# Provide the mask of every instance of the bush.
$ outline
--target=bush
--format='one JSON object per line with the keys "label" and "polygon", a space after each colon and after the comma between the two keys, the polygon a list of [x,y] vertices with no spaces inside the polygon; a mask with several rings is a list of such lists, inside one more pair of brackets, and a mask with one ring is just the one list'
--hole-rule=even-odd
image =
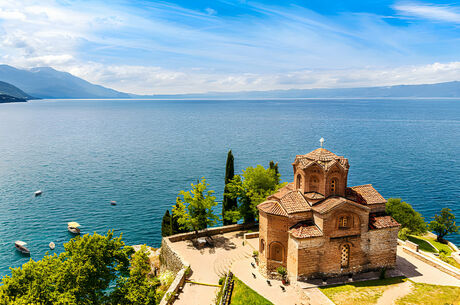
{"label": "bush", "polygon": [[402,228],[398,233],[398,238],[404,241],[406,241],[408,238],[409,233],[410,235],[410,230],[407,228]]}
{"label": "bush", "polygon": [[279,274],[284,278],[286,277],[287,273],[286,269],[284,267],[280,266],[277,269],[278,274]]}
{"label": "bush", "polygon": [[158,276],[158,278],[160,281],[162,286],[164,286],[169,287],[174,280],[175,276],[173,272],[167,270],[163,272]]}
{"label": "bush", "polygon": [[255,250],[254,249],[253,254],[254,257],[258,257],[259,256],[259,252]]}
{"label": "bush", "polygon": [[385,267],[383,267],[380,271],[379,279],[383,280],[384,279],[386,278],[386,272],[387,268]]}
{"label": "bush", "polygon": [[427,226],[421,214],[417,212],[413,209],[411,205],[403,201],[399,198],[390,198],[386,204],[386,213],[390,215],[399,223],[400,223],[402,228],[408,228],[411,234],[419,235],[427,232]]}
{"label": "bush", "polygon": [[218,281],[219,285],[223,285],[226,277],[222,277],[220,278],[219,279],[219,283]]}

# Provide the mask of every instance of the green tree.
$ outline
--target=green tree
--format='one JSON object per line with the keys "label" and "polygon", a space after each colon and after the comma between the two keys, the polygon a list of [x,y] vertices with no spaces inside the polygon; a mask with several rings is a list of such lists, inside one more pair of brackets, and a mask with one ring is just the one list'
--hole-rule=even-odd
{"label": "green tree", "polygon": [[77,304],[105,304],[109,298],[107,291],[110,283],[114,281],[120,276],[129,276],[129,258],[133,251],[132,247],[126,247],[120,236],[115,238],[110,230],[105,236],[99,234],[79,236],[64,244],[65,251],[59,255],[46,255],[42,260],[36,261],[31,260],[18,268],[11,268],[11,276],[3,277],[0,289],[0,304]]}
{"label": "green tree", "polygon": [[171,216],[168,209],[166,211],[162,219],[162,223],[161,227],[162,237],[173,235],[172,228],[172,221]]}
{"label": "green tree", "polygon": [[403,201],[399,198],[390,198],[386,204],[386,213],[392,216],[395,220],[401,224],[401,228],[407,228],[411,234],[419,235],[427,232],[427,227],[423,217],[417,212],[413,209],[411,205]]}
{"label": "green tree", "polygon": [[160,284],[159,280],[150,275],[151,267],[150,269],[149,259],[146,246],[144,244],[140,250],[135,253],[131,259],[131,266],[129,274],[129,277],[119,277],[116,287],[111,295],[112,304],[120,304],[155,305],[158,298],[157,293],[157,288]]}
{"label": "green tree", "polygon": [[440,215],[435,214],[434,220],[429,223],[429,229],[437,234],[437,241],[444,241],[444,237],[449,234],[458,232],[459,228],[456,224],[455,219],[455,215],[451,211],[451,209],[447,208],[443,208]]}
{"label": "green tree", "polygon": [[237,219],[243,218],[245,223],[253,222],[258,218],[257,205],[265,200],[270,195],[271,195],[284,185],[279,183],[280,177],[275,168],[271,168],[265,169],[262,165],[258,165],[255,167],[249,167],[244,170],[242,175],[235,175],[228,185],[228,195],[233,198],[237,198],[239,205],[239,211],[232,215]]}
{"label": "green tree", "polygon": [[191,183],[192,189],[189,191],[180,191],[179,195],[176,200],[176,204],[173,209],[173,214],[176,215],[180,228],[187,230],[196,232],[199,230],[204,229],[217,223],[218,218],[214,213],[213,209],[217,204],[216,197],[211,195],[215,192],[211,190],[207,191],[208,184],[206,183],[206,179],[203,177],[201,181],[196,184]]}
{"label": "green tree", "polygon": [[269,168],[274,170],[276,174],[276,183],[279,184],[280,182],[280,176],[278,168],[278,163],[275,164],[273,160],[269,162]]}
{"label": "green tree", "polygon": [[[226,225],[236,223],[231,215],[231,211],[236,211],[238,208],[237,199],[233,198],[228,195],[228,183],[233,179],[234,175],[234,157],[230,149],[227,156],[225,176],[225,183],[223,199],[222,204],[222,212],[223,224]],[[230,211],[229,215],[225,215],[227,211]]]}
{"label": "green tree", "polygon": [[171,230],[172,234],[170,235],[174,235],[176,234],[190,232],[190,230],[181,226],[178,221],[178,214],[177,216],[175,212],[174,214],[174,209],[179,209],[179,205],[177,202],[173,205],[172,209],[171,218]]}

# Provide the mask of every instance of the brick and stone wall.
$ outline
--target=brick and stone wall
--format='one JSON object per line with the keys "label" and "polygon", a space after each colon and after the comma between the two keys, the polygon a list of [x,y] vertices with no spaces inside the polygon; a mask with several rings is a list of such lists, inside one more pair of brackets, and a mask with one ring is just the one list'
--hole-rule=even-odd
{"label": "brick and stone wall", "polygon": [[386,267],[391,268],[395,266],[396,262],[397,239],[399,227],[395,227],[383,229],[371,230],[368,232],[369,244],[369,256],[370,264],[369,268],[377,268]]}

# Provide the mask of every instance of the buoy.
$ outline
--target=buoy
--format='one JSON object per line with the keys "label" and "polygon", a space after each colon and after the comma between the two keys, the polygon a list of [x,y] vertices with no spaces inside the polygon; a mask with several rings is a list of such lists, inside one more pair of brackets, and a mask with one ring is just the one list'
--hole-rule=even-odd
{"label": "buoy", "polygon": [[54,242],[50,242],[49,244],[49,248],[52,250],[56,249],[55,248],[55,246]]}
{"label": "buoy", "polygon": [[113,206],[114,206],[118,203],[116,201],[112,201],[109,203]]}

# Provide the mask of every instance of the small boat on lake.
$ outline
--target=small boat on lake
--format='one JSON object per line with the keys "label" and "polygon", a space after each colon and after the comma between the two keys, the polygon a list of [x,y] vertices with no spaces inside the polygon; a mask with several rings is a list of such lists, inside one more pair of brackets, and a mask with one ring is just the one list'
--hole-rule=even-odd
{"label": "small boat on lake", "polygon": [[49,248],[52,250],[56,249],[55,248],[55,243],[54,242],[50,242],[49,244]]}
{"label": "small boat on lake", "polygon": [[36,190],[38,191],[34,192],[34,196],[36,197],[42,195],[43,191],[42,193],[42,190]]}
{"label": "small boat on lake", "polygon": [[113,206],[117,205],[117,202],[116,201],[112,201],[109,203]]}
{"label": "small boat on lake", "polygon": [[30,254],[30,250],[26,247],[27,243],[17,240],[19,241],[15,241],[15,249],[24,254]]}
{"label": "small boat on lake", "polygon": [[68,231],[74,234],[80,234],[80,224],[79,224],[76,222],[69,222],[68,225]]}

